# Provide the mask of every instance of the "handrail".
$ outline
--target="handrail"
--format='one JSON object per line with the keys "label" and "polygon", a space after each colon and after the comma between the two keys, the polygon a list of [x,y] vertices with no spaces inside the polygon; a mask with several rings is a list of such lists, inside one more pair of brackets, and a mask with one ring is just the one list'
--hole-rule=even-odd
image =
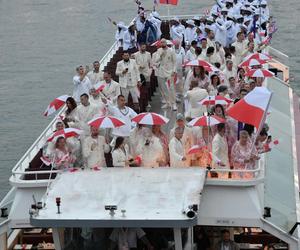
{"label": "handrail", "polygon": [[[14,176],[17,174],[25,174],[25,170],[24,172],[19,170],[22,169],[22,165],[27,158],[33,154],[35,155],[31,157],[34,157],[38,151],[43,146],[39,144],[44,141],[46,136],[50,134],[53,129],[54,125],[57,120],[57,118],[65,111],[65,107],[58,112],[58,113],[52,120],[45,129],[34,142],[25,153],[12,169],[12,175]],[[103,70],[106,65],[112,57],[115,52],[119,47],[118,43],[116,42],[115,42],[106,53],[102,58],[100,61],[100,66],[102,70]],[[40,173],[44,173],[46,172],[40,171],[38,172]],[[32,159],[28,159],[29,163]],[[31,172],[30,173],[34,174],[35,173]],[[26,172],[28,174],[29,172]]]}

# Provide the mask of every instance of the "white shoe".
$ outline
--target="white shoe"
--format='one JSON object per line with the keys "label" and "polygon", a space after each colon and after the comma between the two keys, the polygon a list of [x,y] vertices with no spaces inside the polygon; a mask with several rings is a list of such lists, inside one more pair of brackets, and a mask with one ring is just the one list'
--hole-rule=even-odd
{"label": "white shoe", "polygon": [[172,107],[173,111],[177,111],[177,105],[175,104],[174,103]]}
{"label": "white shoe", "polygon": [[160,108],[165,109],[171,107],[166,103],[167,104],[162,105],[162,107]]}

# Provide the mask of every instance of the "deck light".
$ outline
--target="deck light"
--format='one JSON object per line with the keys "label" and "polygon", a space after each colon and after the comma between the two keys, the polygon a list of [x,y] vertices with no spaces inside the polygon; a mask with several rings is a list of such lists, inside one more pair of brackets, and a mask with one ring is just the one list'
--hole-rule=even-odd
{"label": "deck light", "polygon": [[60,197],[56,197],[57,213],[58,214],[62,213],[60,212],[61,198]]}

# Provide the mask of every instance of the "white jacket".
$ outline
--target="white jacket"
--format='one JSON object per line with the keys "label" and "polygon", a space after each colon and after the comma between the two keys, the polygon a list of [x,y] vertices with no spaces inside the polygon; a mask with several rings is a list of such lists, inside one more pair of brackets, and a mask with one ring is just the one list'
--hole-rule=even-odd
{"label": "white jacket", "polygon": [[106,164],[104,154],[109,152],[110,148],[108,144],[106,144],[105,139],[104,137],[99,135],[97,138],[93,138],[89,136],[84,140],[82,148],[82,153],[84,158],[85,158],[87,165],[88,168],[99,167],[106,167]]}
{"label": "white jacket", "polygon": [[139,73],[144,75],[146,78],[151,76],[152,71],[151,66],[152,58],[151,60],[151,55],[150,53],[146,51],[145,53],[142,53],[139,51],[134,54],[135,60],[139,70]]}
{"label": "white jacket", "polygon": [[181,140],[180,142],[176,137],[173,137],[170,141],[169,145],[170,159],[170,167],[184,167],[188,166],[187,164],[187,160],[183,161],[183,157],[185,157],[184,146]]}
{"label": "white jacket", "polygon": [[199,87],[195,87],[191,90],[187,91],[187,95],[188,103],[188,109],[186,113],[186,117],[190,117],[193,118],[197,117],[202,116],[204,112],[207,112],[207,107],[198,103],[203,99],[208,96],[207,90],[203,89]]}
{"label": "white jacket", "polygon": [[[212,164],[213,168],[229,168],[228,148],[228,146],[227,141],[225,136],[222,137],[218,132],[214,137],[212,143],[212,149],[213,159]],[[222,167],[218,165],[218,161],[220,161],[226,165],[225,167]]]}
{"label": "white jacket", "polygon": [[100,82],[106,86],[104,88],[100,93],[101,96],[110,100],[114,103],[116,103],[117,98],[120,94],[120,87],[119,83],[113,80],[109,83],[104,82],[106,81]]}
{"label": "white jacket", "polygon": [[[124,60],[119,61],[117,64],[116,71],[116,75],[119,76],[119,81],[120,87],[124,88],[131,87],[136,87],[138,82],[139,80],[140,82],[140,73],[138,69],[138,67],[135,60],[133,59],[129,59],[129,62],[125,62]],[[128,67],[128,70],[124,75],[123,72],[126,68],[127,69]]]}
{"label": "white jacket", "polygon": [[164,49],[163,48],[159,48],[156,53],[155,58],[155,65],[157,68],[157,69],[156,73],[158,77],[166,78],[170,78],[172,74],[172,73],[176,72],[176,55],[173,49],[168,48]]}
{"label": "white jacket", "polygon": [[125,162],[129,160],[131,157],[129,153],[129,150],[127,145],[125,145],[124,148],[124,150],[120,148],[116,149],[115,148],[112,152],[113,166],[116,167],[125,167],[127,166]]}

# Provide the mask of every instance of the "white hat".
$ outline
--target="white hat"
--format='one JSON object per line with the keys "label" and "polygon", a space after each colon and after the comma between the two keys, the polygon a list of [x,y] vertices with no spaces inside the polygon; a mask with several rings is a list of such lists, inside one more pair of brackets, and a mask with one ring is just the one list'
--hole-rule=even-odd
{"label": "white hat", "polygon": [[236,15],[235,16],[236,21],[238,19],[244,18],[242,15],[238,14]]}
{"label": "white hat", "polygon": [[152,13],[153,17],[158,18],[160,18],[160,16],[158,12],[157,11],[153,11]]}
{"label": "white hat", "polygon": [[231,3],[233,4],[233,0],[227,0],[224,2]]}
{"label": "white hat", "polygon": [[227,21],[225,25],[227,30],[230,29],[233,24],[233,21]]}
{"label": "white hat", "polygon": [[205,20],[212,22],[214,22],[214,18],[213,17],[209,17]]}
{"label": "white hat", "polygon": [[228,12],[229,10],[225,7],[224,6],[221,10],[221,12]]}
{"label": "white hat", "polygon": [[125,23],[121,21],[122,22],[118,22],[117,25],[118,28],[124,29],[128,28],[125,26]]}
{"label": "white hat", "polygon": [[195,26],[195,24],[193,20],[190,19],[186,21],[187,24],[193,26]]}
{"label": "white hat", "polygon": [[246,10],[252,13],[253,11],[251,7],[247,7]]}
{"label": "white hat", "polygon": [[234,19],[235,18],[232,13],[228,13],[227,15],[227,19],[228,18]]}
{"label": "white hat", "polygon": [[218,17],[216,20],[216,23],[220,24],[218,25],[223,25],[224,24],[224,20],[222,18]]}
{"label": "white hat", "polygon": [[200,16],[195,16],[194,15],[193,20],[200,20]]}
{"label": "white hat", "polygon": [[266,0],[262,0],[260,4],[261,5],[267,5],[267,1]]}
{"label": "white hat", "polygon": [[251,21],[253,19],[250,17],[245,17],[244,20],[244,24],[247,22]]}
{"label": "white hat", "polygon": [[240,9],[241,10],[247,10],[247,7],[243,5]]}
{"label": "white hat", "polygon": [[179,23],[180,22],[178,17],[175,17],[171,20],[178,22]]}

